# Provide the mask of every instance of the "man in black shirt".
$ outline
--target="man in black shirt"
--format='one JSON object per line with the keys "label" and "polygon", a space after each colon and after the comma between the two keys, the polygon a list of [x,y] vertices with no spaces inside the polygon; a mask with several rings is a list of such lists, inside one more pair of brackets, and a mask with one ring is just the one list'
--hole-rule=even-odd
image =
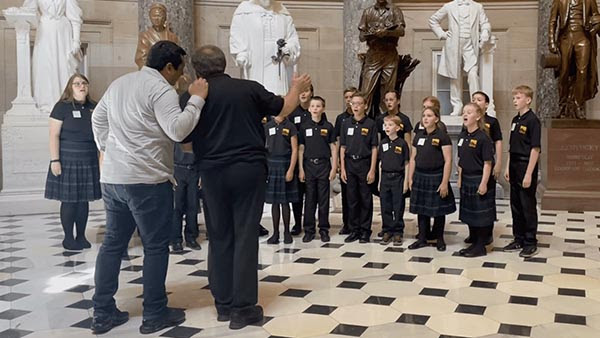
{"label": "man in black shirt", "polygon": [[208,262],[210,288],[215,300],[219,321],[230,321],[229,328],[238,329],[263,319],[263,309],[257,305],[258,281],[256,268],[258,264],[258,224],[261,218],[266,188],[266,157],[264,129],[261,120],[265,115],[274,115],[282,122],[298,104],[298,95],[311,84],[308,74],[293,78],[290,90],[284,98],[269,92],[256,81],[233,79],[224,73],[226,62],[225,55],[217,46],[206,45],[194,52],[192,60],[197,75],[206,78],[211,89],[197,126],[184,142],[193,142],[194,153],[197,157],[207,205],[210,210],[210,220],[206,227],[210,238]]}

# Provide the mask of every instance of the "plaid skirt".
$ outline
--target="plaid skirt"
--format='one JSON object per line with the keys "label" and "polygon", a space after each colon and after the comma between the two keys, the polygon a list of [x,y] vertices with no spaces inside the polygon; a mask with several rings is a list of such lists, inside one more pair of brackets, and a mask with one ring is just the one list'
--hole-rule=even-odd
{"label": "plaid skirt", "polygon": [[445,198],[441,198],[437,190],[442,181],[443,175],[443,171],[435,172],[422,172],[417,169],[414,174],[410,200],[410,213],[432,217],[447,215],[456,212],[456,206],[451,186],[448,183],[448,194]]}
{"label": "plaid skirt", "polygon": [[462,182],[460,192],[460,202],[459,219],[470,226],[477,227],[485,227],[493,224],[496,219],[495,186],[495,181],[492,177],[488,183],[488,190],[486,194],[482,196],[477,193],[482,176],[480,175],[462,175]]}
{"label": "plaid skirt", "polygon": [[49,166],[45,189],[45,198],[65,202],[86,202],[100,199],[102,197],[100,183],[100,175],[98,157],[98,152],[94,142],[77,142],[60,140],[60,145],[61,175],[57,176],[53,175]]}
{"label": "plaid skirt", "polygon": [[290,164],[290,156],[275,156],[267,158],[268,167],[267,186],[266,191],[265,202],[270,204],[277,203],[294,203],[299,201],[300,197],[298,189],[298,179],[296,174],[291,182],[286,182],[285,176]]}

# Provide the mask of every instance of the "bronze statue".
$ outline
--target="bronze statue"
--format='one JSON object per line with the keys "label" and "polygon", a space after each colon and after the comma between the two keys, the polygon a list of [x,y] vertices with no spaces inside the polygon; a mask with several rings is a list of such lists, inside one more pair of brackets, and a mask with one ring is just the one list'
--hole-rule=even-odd
{"label": "bronze statue", "polygon": [[557,56],[548,56],[545,61],[550,67],[555,66],[555,76],[558,77],[560,118],[570,118],[585,119],[584,105],[586,101],[591,99],[597,94],[598,86],[597,61],[596,63],[597,47],[596,35],[600,27],[600,17],[596,0],[554,0],[551,9],[551,14],[549,22],[549,51]]}
{"label": "bronze statue", "polygon": [[148,53],[151,47],[157,42],[163,40],[171,41],[177,44],[179,43],[179,39],[169,28],[167,24],[167,9],[162,3],[155,3],[150,6],[149,16],[152,26],[145,31],[140,33],[135,58],[135,62],[140,70],[145,65]]}
{"label": "bronze statue", "polygon": [[377,0],[374,5],[364,10],[358,28],[360,32],[359,37],[361,42],[367,41],[368,50],[364,58],[361,72],[360,89],[367,97],[367,106],[369,110],[369,116],[374,117],[378,115],[382,99],[388,90],[395,90],[398,73],[398,64],[400,59],[396,48],[398,43],[399,37],[404,36],[405,21],[401,10],[386,0]]}

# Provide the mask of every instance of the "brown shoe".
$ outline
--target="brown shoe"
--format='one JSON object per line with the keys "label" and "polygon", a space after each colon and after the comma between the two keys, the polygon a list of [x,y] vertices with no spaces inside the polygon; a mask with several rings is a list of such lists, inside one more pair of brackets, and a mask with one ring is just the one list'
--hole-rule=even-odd
{"label": "brown shoe", "polygon": [[394,246],[401,246],[403,241],[403,236],[398,234],[394,236],[393,243]]}
{"label": "brown shoe", "polygon": [[384,233],[382,238],[380,242],[381,245],[388,245],[392,240],[393,236],[389,233]]}

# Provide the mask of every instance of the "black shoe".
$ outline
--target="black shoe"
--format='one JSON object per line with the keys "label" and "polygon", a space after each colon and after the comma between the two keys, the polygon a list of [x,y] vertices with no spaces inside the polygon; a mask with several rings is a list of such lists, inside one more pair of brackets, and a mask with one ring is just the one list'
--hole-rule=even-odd
{"label": "black shoe", "polygon": [[172,252],[176,254],[182,253],[184,251],[182,243],[175,243],[173,244],[172,245]]}
{"label": "black shoe", "polygon": [[230,314],[218,314],[217,319],[217,321],[222,322],[230,321]]}
{"label": "black shoe", "polygon": [[321,241],[325,243],[330,242],[330,237],[327,231],[320,231],[320,237]]}
{"label": "black shoe", "polygon": [[464,243],[471,244],[473,243],[473,241],[471,237],[472,236],[468,236],[468,237],[464,239]]}
{"label": "black shoe", "polygon": [[394,234],[393,245],[396,246],[401,246],[403,241],[403,236],[399,234],[395,235]]}
{"label": "black shoe", "polygon": [[117,326],[121,325],[127,322],[129,318],[129,312],[123,312],[117,309],[116,309],[112,316],[108,318],[102,319],[95,317],[93,319],[90,328],[93,334],[97,335],[105,333],[109,331],[113,328]]}
{"label": "black shoe", "polygon": [[487,255],[487,252],[485,248],[480,246],[478,247],[474,247],[470,250],[465,252],[463,255],[465,257],[469,257],[469,258],[485,256]]}
{"label": "black shoe", "polygon": [[291,234],[292,236],[296,236],[300,235],[302,231],[300,226],[299,225],[295,225],[292,227]]}
{"label": "black shoe", "polygon": [[514,241],[502,248],[503,251],[508,252],[512,252],[522,250],[523,248],[521,244],[515,241]]}
{"label": "black shoe", "polygon": [[269,234],[269,232],[266,228],[261,225],[259,225],[259,237],[261,237],[265,236]]}
{"label": "black shoe", "polygon": [[305,235],[303,237],[302,242],[307,243],[311,242],[315,238],[315,234],[311,233],[306,233],[305,231]]}
{"label": "black shoe", "polygon": [[426,241],[418,240],[408,246],[409,251],[410,250],[413,250],[428,246],[427,242]]}
{"label": "black shoe", "polygon": [[339,232],[340,235],[349,235],[351,232],[349,228],[345,226],[343,226]]}
{"label": "black shoe", "polygon": [[460,256],[464,256],[465,254],[466,253],[472,250],[476,246],[473,244],[472,243],[469,247],[465,248],[459,250],[458,252]]}
{"label": "black shoe", "polygon": [[519,256],[525,258],[529,258],[534,256],[538,254],[538,251],[537,246],[526,246],[528,247],[524,247],[519,254]]}
{"label": "black shoe", "polygon": [[360,243],[369,243],[370,241],[370,235],[366,234],[364,234],[360,236],[359,244]]}
{"label": "black shoe", "polygon": [[443,238],[441,238],[436,241],[436,246],[437,250],[442,252],[445,251],[446,251],[446,246],[445,242]]}
{"label": "black shoe", "polygon": [[382,238],[380,242],[381,245],[387,245],[392,241],[393,237],[390,233],[384,233]]}
{"label": "black shoe", "polygon": [[353,242],[359,239],[360,238],[360,234],[356,232],[351,232],[349,236],[344,239],[344,242],[348,243]]}
{"label": "black shoe", "polygon": [[492,244],[493,242],[493,236],[490,236],[487,240],[485,244],[486,246]]}
{"label": "black shoe", "polygon": [[378,238],[379,237],[383,237],[385,233],[384,234],[383,230],[377,233]]}
{"label": "black shoe", "polygon": [[184,310],[179,309],[167,308],[167,315],[157,319],[153,320],[143,320],[139,330],[141,334],[148,334],[156,332],[168,327],[176,326],[184,322],[186,318]]}
{"label": "black shoe", "polygon": [[284,244],[289,244],[293,243],[293,238],[290,232],[285,232],[284,235]]}
{"label": "black shoe", "polygon": [[263,310],[261,306],[257,305],[256,306],[240,310],[233,310],[231,313],[231,317],[229,327],[231,329],[241,329],[248,325],[254,324],[263,320]]}
{"label": "black shoe", "polygon": [[72,239],[65,239],[62,241],[62,245],[64,249],[69,250],[76,250],[78,251],[83,249],[83,246],[74,239],[70,238]]}
{"label": "black shoe", "polygon": [[267,244],[278,244],[279,242],[279,233],[275,233],[267,240]]}
{"label": "black shoe", "polygon": [[83,249],[86,249],[91,248],[91,243],[84,237],[86,236],[77,236],[75,240]]}
{"label": "black shoe", "polygon": [[201,250],[201,247],[199,243],[198,244],[196,240],[192,240],[190,241],[186,241],[186,246],[192,249],[193,250]]}

